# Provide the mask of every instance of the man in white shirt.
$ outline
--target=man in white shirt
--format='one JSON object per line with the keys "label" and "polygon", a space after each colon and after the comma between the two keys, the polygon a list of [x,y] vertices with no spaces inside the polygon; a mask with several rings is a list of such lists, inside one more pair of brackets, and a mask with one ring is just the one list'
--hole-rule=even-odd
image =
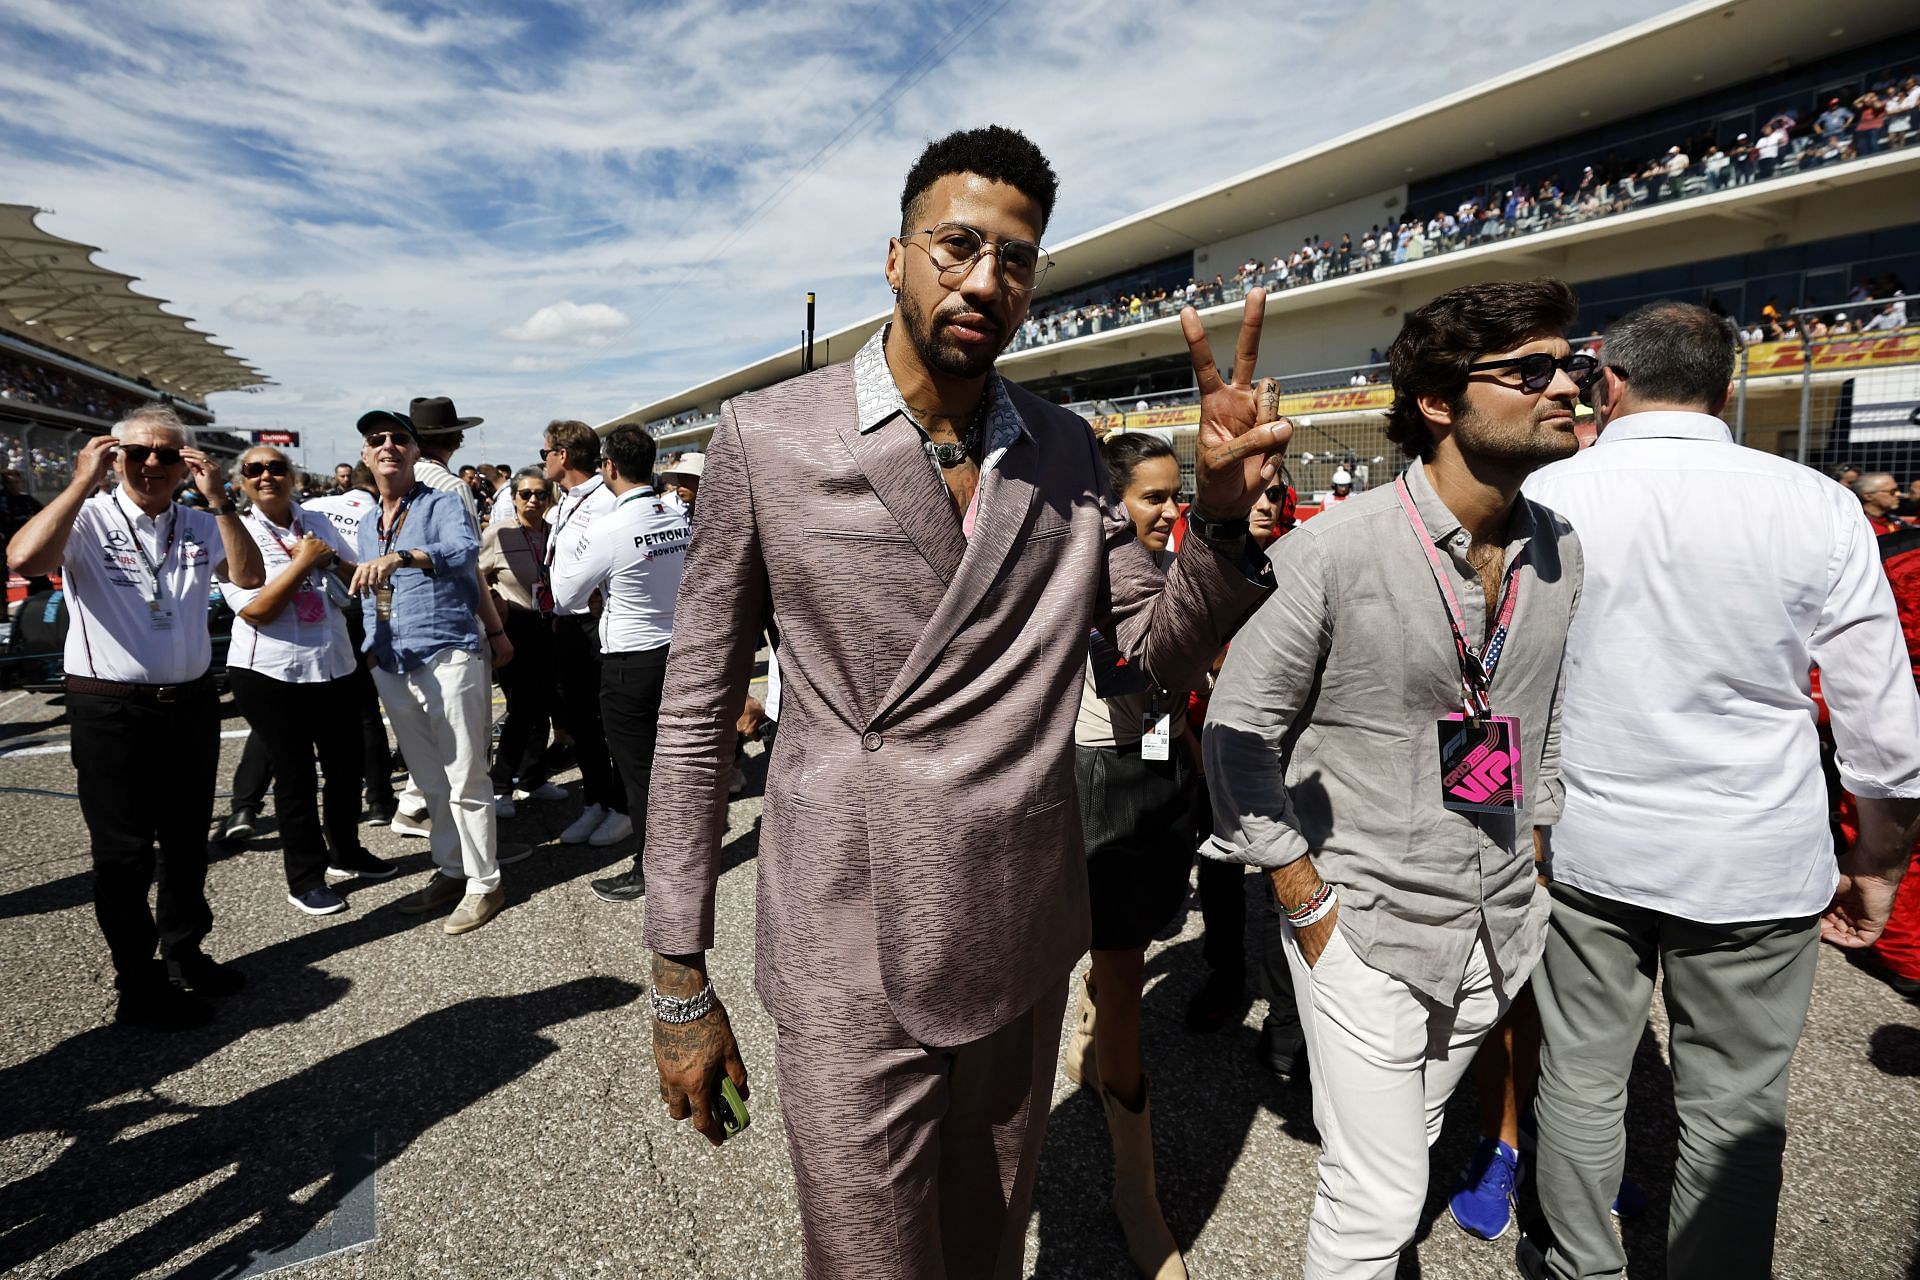
{"label": "man in white shirt", "polygon": [[[555,714],[572,738],[582,778],[584,810],[558,837],[561,843],[609,846],[629,837],[633,832],[625,790],[614,769],[601,716],[599,626],[589,597],[567,606],[556,605],[554,625],[559,698]],[[555,420],[547,427],[541,457],[549,483],[567,489],[550,516],[546,555],[549,579],[555,582],[570,568],[564,563],[580,546],[580,536],[614,509],[617,499],[600,472],[600,439],[583,421]]]}
{"label": "man in white shirt", "polygon": [[584,606],[597,591],[605,602],[599,620],[601,714],[609,745],[624,785],[628,814],[640,841],[629,871],[590,883],[594,894],[606,902],[630,902],[644,896],[644,835],[647,798],[675,606],[691,528],[685,507],[657,493],[650,484],[656,449],[655,441],[639,426],[616,427],[602,443],[601,477],[615,500],[614,508],[576,536],[556,557],[552,584],[556,606],[562,610]]}
{"label": "man in white shirt", "polygon": [[[90,832],[95,912],[115,965],[119,1020],[172,1031],[203,1025],[213,1012],[197,995],[230,995],[245,983],[241,973],[216,963],[200,949],[213,924],[204,889],[219,740],[218,697],[210,677],[209,601],[216,571],[241,587],[258,588],[265,581],[261,554],[226,493],[220,466],[186,443],[185,429],[170,408],[143,407],[82,448],[69,486],[12,536],[8,564],[25,577],[61,570],[70,616],[65,655],[67,703],[80,804]],[[172,494],[189,472],[212,512],[174,504]],[[122,483],[110,492],[97,494],[118,448]],[[159,882],[156,914],[147,904],[157,871]]]}
{"label": "man in white shirt", "polygon": [[[1626,1259],[1607,1212],[1623,1170],[1626,1082],[1647,1017],[1657,963],[1672,1027],[1670,1050],[1679,1127],[1670,1221],[1668,1275],[1769,1277],[1785,1136],[1788,1066],[1806,1018],[1821,937],[1849,949],[1868,946],[1884,928],[1920,812],[1920,705],[1892,595],[1857,498],[1814,470],[1734,444],[1722,420],[1736,355],[1732,327],[1700,306],[1662,301],[1615,322],[1604,341],[1598,444],[1531,477],[1526,494],[1572,521],[1586,553],[1585,601],[1568,637],[1561,753],[1567,800],[1552,839],[1553,911],[1547,948],[1534,982],[1543,1034],[1536,1167],[1540,1200],[1556,1241],[1544,1261],[1523,1241],[1522,1268],[1564,1279],[1621,1274]],[[1834,864],[1808,671],[1819,665],[1844,784],[1859,800],[1861,839]],[[1695,500],[1700,477],[1711,476],[1727,501],[1704,506]]]}

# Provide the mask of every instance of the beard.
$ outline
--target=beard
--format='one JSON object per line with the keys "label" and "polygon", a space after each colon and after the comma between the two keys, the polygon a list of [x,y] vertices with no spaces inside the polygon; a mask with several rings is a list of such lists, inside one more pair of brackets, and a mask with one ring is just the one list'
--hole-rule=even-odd
{"label": "beard", "polygon": [[1570,421],[1549,423],[1543,420],[1545,415],[1560,408],[1559,403],[1543,399],[1524,417],[1493,419],[1470,407],[1455,421],[1454,432],[1457,445],[1464,455],[1528,472],[1575,454],[1580,447]]}
{"label": "beard", "polygon": [[930,316],[918,297],[910,290],[903,292],[900,310],[908,337],[923,363],[930,369],[951,377],[969,379],[981,377],[991,369],[1012,332],[997,315],[988,317],[1000,330],[1000,342],[989,349],[960,343],[944,335],[944,320],[937,313]]}

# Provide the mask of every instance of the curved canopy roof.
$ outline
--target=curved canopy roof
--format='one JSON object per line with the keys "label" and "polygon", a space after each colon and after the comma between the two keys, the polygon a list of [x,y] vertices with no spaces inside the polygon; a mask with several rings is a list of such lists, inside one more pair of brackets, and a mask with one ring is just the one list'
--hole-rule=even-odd
{"label": "curved canopy roof", "polygon": [[30,206],[0,204],[0,326],[36,343],[178,396],[201,402],[211,392],[243,389],[269,382],[265,376],[181,317],[162,310],[163,301],[130,288],[135,279],[93,262],[94,247],[54,236],[35,224],[40,211]]}

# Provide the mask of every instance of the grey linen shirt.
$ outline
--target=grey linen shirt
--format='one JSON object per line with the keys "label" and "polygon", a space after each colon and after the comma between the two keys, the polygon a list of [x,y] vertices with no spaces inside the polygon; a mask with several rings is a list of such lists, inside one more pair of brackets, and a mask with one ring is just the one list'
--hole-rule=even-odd
{"label": "grey linen shirt", "polygon": [[[1548,895],[1535,889],[1531,831],[1556,822],[1564,799],[1557,752],[1560,667],[1584,572],[1578,540],[1566,520],[1522,497],[1510,521],[1503,571],[1521,557],[1518,605],[1490,693],[1494,713],[1520,719],[1523,805],[1519,818],[1451,812],[1441,802],[1437,721],[1462,707],[1458,667],[1444,601],[1393,486],[1383,485],[1306,522],[1273,545],[1276,590],[1237,634],[1211,699],[1203,743],[1216,826],[1215,855],[1270,868],[1308,856],[1339,895],[1338,926],[1360,959],[1433,999],[1451,1003],[1483,924],[1501,975],[1525,975],[1543,948]],[[1449,567],[1473,645],[1485,640],[1488,611],[1479,577],[1466,559],[1470,539],[1415,462],[1405,475],[1417,509]]]}

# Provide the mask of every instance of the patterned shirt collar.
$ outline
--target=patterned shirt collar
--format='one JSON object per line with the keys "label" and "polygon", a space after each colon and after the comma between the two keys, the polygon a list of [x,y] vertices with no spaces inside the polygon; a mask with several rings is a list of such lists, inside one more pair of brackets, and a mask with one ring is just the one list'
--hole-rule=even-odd
{"label": "patterned shirt collar", "polygon": [[[853,360],[855,390],[859,429],[863,434],[878,428],[898,414],[919,427],[908,408],[886,361],[884,346],[891,324],[882,326],[859,350]],[[1022,435],[1032,438],[1032,432],[1012,403],[999,375],[993,372],[987,377],[986,390],[991,399],[986,454],[993,455],[1002,452]]]}

